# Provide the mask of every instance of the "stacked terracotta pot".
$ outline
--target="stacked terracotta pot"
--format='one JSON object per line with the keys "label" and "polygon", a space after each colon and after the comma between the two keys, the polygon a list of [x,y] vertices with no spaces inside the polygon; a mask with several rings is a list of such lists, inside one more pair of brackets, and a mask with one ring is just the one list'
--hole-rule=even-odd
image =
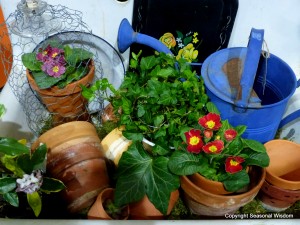
{"label": "stacked terracotta pot", "polygon": [[296,201],[300,200],[300,144],[285,140],[272,140],[265,144],[268,154],[270,158],[270,164],[266,171],[266,179],[263,185],[259,194],[259,197],[262,203],[263,207],[270,211],[277,212],[282,211],[288,208],[293,205]]}

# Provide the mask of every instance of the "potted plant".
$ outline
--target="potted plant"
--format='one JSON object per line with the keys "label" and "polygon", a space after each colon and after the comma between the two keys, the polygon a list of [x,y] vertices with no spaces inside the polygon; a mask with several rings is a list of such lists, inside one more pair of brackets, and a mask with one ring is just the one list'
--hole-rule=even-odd
{"label": "potted plant", "polygon": [[[254,140],[242,138],[242,135],[247,126],[240,125],[236,127],[232,127],[227,120],[222,120],[217,109],[211,102],[206,105],[209,113],[199,118],[198,123],[187,130],[182,130],[181,135],[185,144],[182,149],[173,152],[169,159],[168,166],[172,173],[182,176],[181,185],[184,191],[188,197],[194,204],[190,203],[193,213],[202,214],[200,207],[194,203],[198,201],[192,198],[198,196],[203,196],[199,193],[201,190],[204,196],[209,196],[208,202],[213,202],[213,196],[217,196],[217,198],[222,199],[221,195],[226,195],[224,199],[219,201],[222,207],[218,206],[219,200],[215,200],[215,204],[210,205],[204,201],[205,197],[201,198],[199,197],[200,203],[212,208],[221,208],[224,210],[219,213],[216,209],[210,210],[214,213],[218,213],[222,215],[227,208],[225,203],[231,198],[236,203],[241,203],[230,208],[229,212],[237,209],[244,204],[253,199],[258,192],[264,180],[265,174],[265,170],[260,169],[268,166],[270,160],[264,145]],[[246,193],[252,194],[247,199]],[[208,209],[203,215],[208,215]],[[255,178],[255,184],[253,184],[253,178]],[[218,183],[212,181],[222,182]]]}
{"label": "potted plant", "polygon": [[103,190],[102,190],[98,196],[96,200],[89,210],[87,215],[89,219],[99,219],[118,220],[124,220],[128,219],[129,215],[129,205],[119,206],[117,206],[114,202],[114,189],[112,188],[107,188]]}
{"label": "potted plant", "polygon": [[[166,215],[170,212],[169,208],[170,198],[171,194],[179,197],[176,191],[179,187],[179,176],[174,174],[169,170],[168,165],[169,157],[173,151],[181,146],[182,141],[180,135],[181,130],[193,125],[197,121],[200,116],[205,115],[207,98],[202,80],[191,67],[188,63],[186,59],[181,58],[177,61],[174,56],[161,53],[145,57],[141,57],[141,50],[138,54],[132,53],[132,57],[130,61],[130,66],[118,91],[105,79],[98,80],[89,88],[83,88],[83,96],[90,100],[100,96],[106,99],[112,104],[117,121],[119,127],[125,127],[122,132],[123,136],[132,141],[127,151],[123,153],[118,163],[115,196],[116,203],[121,205],[136,202],[147,196],[149,199],[162,214]],[[152,145],[150,151],[145,144],[150,142]],[[128,190],[127,194],[124,195],[124,190]]]}
{"label": "potted plant", "polygon": [[31,88],[37,92],[41,100],[48,110],[53,116],[54,125],[69,121],[80,119],[87,119],[86,100],[81,95],[81,89],[80,85],[87,86],[92,83],[95,71],[94,61],[92,60],[93,54],[90,52],[82,48],[72,48],[68,45],[63,45],[55,41],[47,42],[47,41],[35,52],[22,54],[22,62],[26,68],[26,75]]}
{"label": "potted plant", "polygon": [[0,193],[3,199],[13,206],[18,207],[19,205],[19,195],[25,194],[29,205],[32,209],[36,217],[38,217],[42,209],[42,198],[41,194],[44,193],[49,194],[53,192],[59,192],[65,188],[64,184],[59,180],[48,177],[44,175],[46,162],[47,148],[45,144],[40,145],[31,155],[30,149],[25,145],[23,141],[18,141],[12,138],[0,138],[0,169],[1,173],[0,184]]}

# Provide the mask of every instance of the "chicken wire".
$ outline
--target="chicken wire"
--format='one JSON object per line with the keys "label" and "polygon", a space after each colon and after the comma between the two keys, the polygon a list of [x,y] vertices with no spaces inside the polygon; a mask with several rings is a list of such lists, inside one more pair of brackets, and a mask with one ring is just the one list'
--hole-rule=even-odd
{"label": "chicken wire", "polygon": [[[103,99],[98,99],[85,105],[85,111],[71,116],[65,115],[57,117],[57,112],[49,111],[47,103],[43,102],[38,93],[29,85],[26,73],[26,69],[23,64],[21,58],[24,53],[37,52],[39,48],[47,46],[49,42],[54,40],[64,45],[66,44],[73,48],[82,48],[93,53],[93,59],[95,67],[95,75],[92,82],[97,79],[105,77],[116,87],[120,85],[125,73],[125,69],[122,59],[117,51],[107,42],[103,39],[93,34],[82,20],[82,13],[76,10],[73,10],[61,5],[53,6],[41,1],[37,1],[38,5],[33,9],[27,7],[25,0],[18,4],[17,10],[8,17],[2,26],[7,26],[8,31],[0,34],[0,41],[9,35],[11,42],[11,47],[13,51],[12,57],[1,57],[2,65],[4,65],[4,72],[8,79],[8,83],[23,109],[25,114],[28,126],[35,135],[39,135],[44,131],[55,125],[75,120],[85,120],[96,123],[102,122],[99,119],[104,107],[104,103]],[[2,46],[0,53],[5,53],[11,49]],[[52,118],[56,118],[54,122]]]}

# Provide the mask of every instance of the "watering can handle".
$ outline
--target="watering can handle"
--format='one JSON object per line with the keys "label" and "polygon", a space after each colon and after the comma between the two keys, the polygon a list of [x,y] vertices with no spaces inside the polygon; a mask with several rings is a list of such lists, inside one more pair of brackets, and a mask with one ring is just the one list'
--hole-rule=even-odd
{"label": "watering can handle", "polygon": [[262,29],[258,29],[252,28],[251,30],[250,37],[247,48],[247,52],[244,63],[242,77],[241,75],[240,85],[240,89],[239,87],[237,98],[239,98],[235,101],[235,105],[240,109],[243,109],[247,107],[248,103],[252,90],[257,70],[261,52],[264,36],[264,30]]}

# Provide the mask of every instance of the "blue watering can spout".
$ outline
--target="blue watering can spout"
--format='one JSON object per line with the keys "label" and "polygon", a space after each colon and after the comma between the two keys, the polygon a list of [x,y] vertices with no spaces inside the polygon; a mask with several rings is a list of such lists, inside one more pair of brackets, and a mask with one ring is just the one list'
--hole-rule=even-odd
{"label": "blue watering can spout", "polygon": [[133,30],[129,22],[125,17],[121,22],[119,27],[117,40],[118,42],[118,47],[120,52],[123,53],[134,43],[142,44],[151,47],[159,52],[163,52],[167,54],[172,54],[171,50],[168,47],[158,40],[150,36],[136,32]]}

